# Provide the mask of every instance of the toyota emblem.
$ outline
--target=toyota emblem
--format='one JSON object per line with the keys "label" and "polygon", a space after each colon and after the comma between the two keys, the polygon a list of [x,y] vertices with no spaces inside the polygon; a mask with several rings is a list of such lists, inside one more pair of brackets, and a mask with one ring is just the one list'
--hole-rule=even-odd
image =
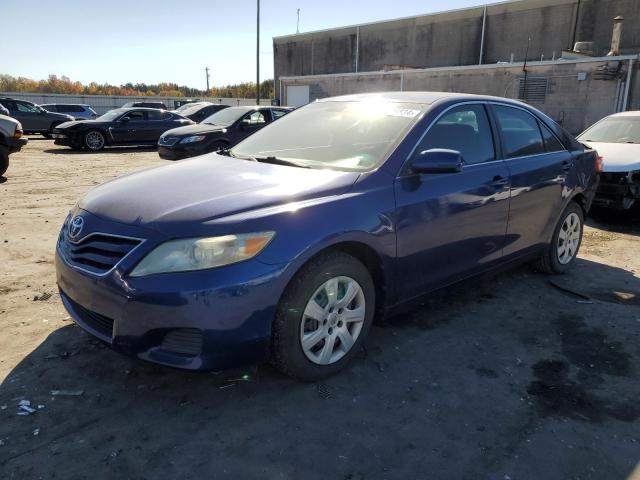
{"label": "toyota emblem", "polygon": [[70,238],[73,239],[77,238],[81,232],[83,227],[84,221],[84,220],[81,216],[77,216],[72,219],[72,220],[69,227],[69,231],[68,233]]}

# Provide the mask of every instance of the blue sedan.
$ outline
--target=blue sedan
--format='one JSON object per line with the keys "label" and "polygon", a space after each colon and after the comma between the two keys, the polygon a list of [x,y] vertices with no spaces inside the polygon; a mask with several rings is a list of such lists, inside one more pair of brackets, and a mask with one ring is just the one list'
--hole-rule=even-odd
{"label": "blue sedan", "polygon": [[152,362],[187,369],[222,369],[270,360],[283,372],[301,380],[317,380],[342,370],[363,343],[375,318],[437,289],[506,264],[533,262],[543,271],[560,274],[573,265],[580,247],[584,219],[594,195],[600,165],[596,152],[587,149],[544,114],[520,102],[494,97],[441,93],[407,92],[355,95],[325,99],[296,110],[228,150],[125,176],[93,189],[72,209],[61,230],[56,249],[57,280],[63,303],[77,324],[118,350]]}

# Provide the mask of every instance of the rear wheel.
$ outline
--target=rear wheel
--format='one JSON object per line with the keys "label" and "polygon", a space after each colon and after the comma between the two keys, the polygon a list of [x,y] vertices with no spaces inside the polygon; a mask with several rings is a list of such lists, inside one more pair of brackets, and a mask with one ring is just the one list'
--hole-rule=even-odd
{"label": "rear wheel", "polygon": [[272,362],[285,374],[306,381],[314,381],[334,374],[344,368],[361,346],[372,323],[375,307],[375,293],[373,281],[366,267],[354,257],[337,251],[321,254],[302,268],[291,282],[279,305],[273,327],[273,349]]}
{"label": "rear wheel", "polygon": [[0,145],[0,176],[2,176],[7,170],[9,166],[9,153],[7,147]]}
{"label": "rear wheel", "polygon": [[83,139],[83,143],[85,147],[92,151],[98,151],[104,148],[105,144],[105,140],[104,136],[101,131],[95,130],[91,130],[85,134]]}
{"label": "rear wheel", "polygon": [[563,273],[569,269],[573,264],[578,254],[582,239],[584,220],[584,215],[580,205],[571,201],[561,216],[554,232],[552,240],[545,253],[537,262],[535,266],[538,270],[548,273],[557,274]]}

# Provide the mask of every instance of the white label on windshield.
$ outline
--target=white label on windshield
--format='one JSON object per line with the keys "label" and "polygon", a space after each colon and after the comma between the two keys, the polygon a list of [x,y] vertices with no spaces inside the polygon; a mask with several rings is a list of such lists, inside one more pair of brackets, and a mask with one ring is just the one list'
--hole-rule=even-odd
{"label": "white label on windshield", "polygon": [[419,114],[420,110],[409,109],[409,108],[394,107],[390,109],[385,113],[389,116],[403,117],[408,118],[413,118]]}

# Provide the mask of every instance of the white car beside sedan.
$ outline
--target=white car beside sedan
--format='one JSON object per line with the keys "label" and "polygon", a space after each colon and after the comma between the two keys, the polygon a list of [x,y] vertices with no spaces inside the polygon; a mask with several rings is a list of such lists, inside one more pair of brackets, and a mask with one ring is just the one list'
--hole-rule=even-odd
{"label": "white car beside sedan", "polygon": [[593,204],[605,207],[626,210],[640,203],[640,111],[632,111],[614,114],[606,117],[590,127],[577,137],[580,142],[596,150],[602,158],[602,171],[599,187]]}

